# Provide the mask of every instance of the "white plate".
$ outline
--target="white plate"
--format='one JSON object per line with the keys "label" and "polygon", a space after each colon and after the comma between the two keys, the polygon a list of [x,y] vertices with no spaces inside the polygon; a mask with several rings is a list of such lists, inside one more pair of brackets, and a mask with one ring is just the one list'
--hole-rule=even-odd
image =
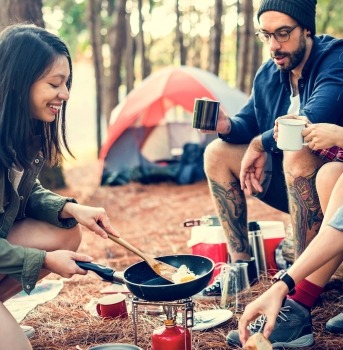
{"label": "white plate", "polygon": [[[228,310],[220,310],[216,309],[218,310],[209,310],[197,312],[194,313],[194,327],[191,329],[194,331],[199,331],[211,328],[216,326],[230,319],[233,315],[232,311]],[[203,320],[203,322],[200,321]]]}

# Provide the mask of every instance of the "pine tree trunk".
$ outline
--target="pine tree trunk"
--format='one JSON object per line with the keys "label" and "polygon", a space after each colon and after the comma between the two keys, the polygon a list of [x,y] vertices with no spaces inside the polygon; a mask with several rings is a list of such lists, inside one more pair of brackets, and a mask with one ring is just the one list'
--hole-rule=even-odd
{"label": "pine tree trunk", "polygon": [[110,72],[109,87],[107,93],[107,104],[106,113],[107,121],[109,121],[110,115],[114,107],[118,105],[119,101],[119,89],[121,82],[121,78],[120,71],[122,60],[123,54],[126,44],[126,19],[125,14],[126,0],[117,0],[115,10],[113,16],[112,24],[109,30],[108,40],[109,40],[111,62],[110,67]]}
{"label": "pine tree trunk", "polygon": [[238,28],[239,34],[239,46],[237,66],[237,87],[242,91],[250,95],[250,85],[251,69],[252,61],[251,61],[253,49],[252,48],[253,42],[252,37],[254,34],[252,29],[253,17],[253,5],[252,0],[242,0],[240,4],[240,9],[244,19],[244,24]]}
{"label": "pine tree trunk", "polygon": [[174,49],[175,55],[177,51],[177,47],[179,50],[179,57],[180,65],[184,65],[186,64],[187,52],[186,48],[184,45],[183,34],[181,30],[181,26],[180,19],[181,16],[179,8],[179,0],[176,0],[176,8],[175,6],[176,14],[176,23],[175,34],[176,32],[175,39],[175,51]]}
{"label": "pine tree trunk", "polygon": [[134,87],[134,83],[135,77],[134,72],[134,68],[135,46],[135,41],[133,37],[132,37],[130,20],[131,18],[131,13],[127,13],[126,16],[126,70],[126,85],[127,89],[126,93],[128,94]]}
{"label": "pine tree trunk", "polygon": [[209,66],[208,70],[218,76],[219,75],[219,71],[221,52],[221,48],[222,26],[222,22],[221,20],[223,12],[223,0],[216,0],[214,10],[214,24],[211,29],[210,36],[210,47]]}
{"label": "pine tree trunk", "polygon": [[149,74],[148,65],[146,61],[145,50],[145,45],[143,27],[142,5],[142,0],[138,0],[139,21],[139,31],[137,37],[138,35],[138,48],[140,53],[141,61],[141,74],[142,80],[146,78]]}
{"label": "pine tree trunk", "polygon": [[102,98],[104,82],[103,66],[102,45],[102,40],[100,31],[101,27],[101,18],[99,14],[101,10],[101,0],[88,0],[88,24],[90,32],[90,39],[92,47],[93,55],[93,60],[95,73],[96,91],[96,122],[97,128],[96,132],[97,140],[97,153],[99,154],[101,146],[101,130],[102,108],[103,104],[102,102]]}

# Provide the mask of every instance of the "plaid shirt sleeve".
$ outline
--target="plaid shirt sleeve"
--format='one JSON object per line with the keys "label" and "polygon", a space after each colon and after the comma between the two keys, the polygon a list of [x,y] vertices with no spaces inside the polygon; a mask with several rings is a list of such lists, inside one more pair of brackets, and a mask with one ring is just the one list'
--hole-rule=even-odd
{"label": "plaid shirt sleeve", "polygon": [[343,148],[342,148],[335,146],[334,147],[323,149],[315,150],[311,150],[311,152],[320,158],[326,163],[335,161],[342,162],[343,162]]}

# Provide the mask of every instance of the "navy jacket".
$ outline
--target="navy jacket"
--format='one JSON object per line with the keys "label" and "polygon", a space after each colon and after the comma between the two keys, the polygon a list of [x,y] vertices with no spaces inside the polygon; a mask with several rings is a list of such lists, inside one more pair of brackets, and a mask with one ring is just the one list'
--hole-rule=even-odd
{"label": "navy jacket", "polygon": [[[300,115],[307,116],[312,123],[330,123],[343,126],[343,40],[337,39],[327,35],[314,36],[314,43],[309,57],[302,71],[302,76],[298,82],[301,105]],[[252,92],[246,104],[237,115],[231,118],[232,130],[228,135],[218,134],[220,138],[229,143],[240,144],[248,144],[257,135],[262,134],[262,143],[265,150],[270,153],[277,153],[281,152],[277,147],[273,135],[274,119],[287,114],[290,103],[290,97],[291,91],[289,77],[289,72],[279,71],[271,58],[259,68],[254,81]]]}

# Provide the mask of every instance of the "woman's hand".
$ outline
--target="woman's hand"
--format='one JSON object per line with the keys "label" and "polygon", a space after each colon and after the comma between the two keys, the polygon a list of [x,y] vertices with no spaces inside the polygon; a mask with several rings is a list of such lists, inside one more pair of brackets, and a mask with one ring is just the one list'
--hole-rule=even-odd
{"label": "woman's hand", "polygon": [[247,329],[249,322],[254,321],[258,316],[263,315],[267,316],[267,321],[264,327],[263,334],[267,339],[272,331],[274,327],[276,319],[281,308],[284,297],[288,294],[288,288],[286,284],[282,282],[278,282],[270,287],[271,288],[264,293],[254,301],[247,306],[239,322],[239,335],[243,348],[250,334],[249,330]]}
{"label": "woman's hand", "polygon": [[312,124],[302,131],[302,135],[304,136],[304,141],[309,143],[309,148],[315,150],[329,148],[336,146],[343,147],[343,127],[333,124],[323,123],[317,124]]}
{"label": "woman's hand", "polygon": [[287,115],[280,117],[275,120],[274,130],[274,134],[273,136],[276,142],[278,138],[278,121],[282,119],[295,119],[302,120],[306,122],[306,125],[304,126],[308,127],[311,123],[307,117],[305,116],[299,116],[294,114],[291,114]]}
{"label": "woman's hand", "polygon": [[[59,214],[59,218],[75,218],[77,222],[83,225],[96,234],[106,239],[108,236],[105,230],[117,237],[120,237],[120,235],[111,225],[108,217],[105,210],[102,208],[85,206],[81,205],[75,203],[67,202]],[[104,229],[101,227],[103,225]]]}
{"label": "woman's hand", "polygon": [[94,259],[92,257],[66,250],[56,250],[58,251],[47,252],[42,268],[43,268],[59,275],[66,278],[71,278],[75,274],[86,275],[87,271],[79,267],[75,262],[75,260],[80,261],[86,262],[90,262]]}

